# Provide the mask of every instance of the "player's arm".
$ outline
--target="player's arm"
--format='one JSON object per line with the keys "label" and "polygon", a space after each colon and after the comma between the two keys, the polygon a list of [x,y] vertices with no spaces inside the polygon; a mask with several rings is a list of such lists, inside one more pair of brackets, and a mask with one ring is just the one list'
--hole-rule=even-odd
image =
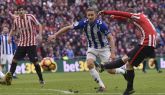
{"label": "player's arm", "polygon": [[111,47],[110,51],[111,49],[110,53],[111,51],[111,57],[113,61],[115,58],[115,45],[114,36],[113,38],[112,34],[108,34],[107,37],[109,41]]}
{"label": "player's arm", "polygon": [[115,11],[111,10],[113,11],[106,10],[104,11],[99,12],[102,14],[109,15],[121,16],[124,17],[131,18],[133,14],[129,13],[129,12]]}
{"label": "player's arm", "polygon": [[73,29],[73,25],[70,25],[62,28],[57,32],[53,35],[49,36],[48,40],[49,39],[50,40],[57,37],[58,36],[67,32],[71,29]]}
{"label": "player's arm", "polygon": [[11,12],[10,10],[9,13],[9,14],[12,18],[13,20],[16,16],[16,15],[12,13]]}
{"label": "player's arm", "polygon": [[34,15],[29,14],[27,15],[30,15],[31,19],[35,24],[35,25],[39,27],[39,34],[41,38],[42,36],[43,29],[42,26],[36,18],[37,17],[32,16]]}
{"label": "player's arm", "polygon": [[119,20],[122,21],[127,21],[129,19],[126,17],[121,16],[111,15],[110,18],[113,19]]}
{"label": "player's arm", "polygon": [[57,32],[53,35],[49,36],[48,40],[49,39],[50,40],[57,37],[58,36],[62,34],[67,32],[72,29],[80,29],[84,28],[84,26],[86,22],[86,20],[81,20],[81,21],[73,23],[74,24],[64,27]]}
{"label": "player's arm", "polygon": [[103,32],[106,37],[107,35],[107,38],[111,47],[110,53],[111,51],[111,57],[110,55],[111,59],[115,59],[116,58],[115,53],[115,44],[114,39],[110,31],[109,30],[107,25],[103,22],[102,23],[100,26],[101,32]]}
{"label": "player's arm", "polygon": [[8,43],[12,43],[11,42],[12,37],[16,31],[17,27],[16,29],[16,24],[14,20],[14,23],[10,31],[8,38]]}

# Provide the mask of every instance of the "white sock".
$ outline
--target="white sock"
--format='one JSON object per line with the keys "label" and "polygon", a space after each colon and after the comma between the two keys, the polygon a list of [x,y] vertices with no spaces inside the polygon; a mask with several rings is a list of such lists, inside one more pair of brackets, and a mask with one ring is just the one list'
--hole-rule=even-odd
{"label": "white sock", "polygon": [[5,76],[2,72],[1,70],[0,72],[0,78],[4,78]]}
{"label": "white sock", "polygon": [[93,69],[89,70],[91,75],[94,79],[95,80],[96,79],[97,80],[100,87],[104,87],[105,89],[105,86],[99,75],[99,74],[96,70],[95,68],[91,68]]}
{"label": "white sock", "polygon": [[125,70],[120,68],[116,68],[115,70],[117,71],[114,73],[119,74],[125,74],[126,71]]}

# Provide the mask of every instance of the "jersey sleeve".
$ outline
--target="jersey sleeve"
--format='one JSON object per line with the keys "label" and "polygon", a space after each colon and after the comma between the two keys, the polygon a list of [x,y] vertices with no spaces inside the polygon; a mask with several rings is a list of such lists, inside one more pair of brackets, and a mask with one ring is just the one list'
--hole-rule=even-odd
{"label": "jersey sleeve", "polygon": [[113,16],[112,19],[114,19],[122,21],[127,21],[128,19],[128,18],[120,16]]}
{"label": "jersey sleeve", "polygon": [[83,29],[86,23],[86,20],[83,20],[79,21],[78,23],[78,21],[73,24],[73,29]]}
{"label": "jersey sleeve", "polygon": [[112,15],[121,16],[129,18],[131,18],[132,14],[133,13],[119,11],[112,11],[106,10],[108,11],[103,11],[104,14]]}
{"label": "jersey sleeve", "polygon": [[108,27],[105,22],[100,22],[100,31],[103,33],[105,33],[103,34],[107,36],[110,32],[111,33],[109,29],[108,28]]}
{"label": "jersey sleeve", "polygon": [[34,18],[34,16],[30,14],[30,16],[31,20],[36,24],[34,25],[39,25],[40,24],[38,20],[37,20],[35,16]]}

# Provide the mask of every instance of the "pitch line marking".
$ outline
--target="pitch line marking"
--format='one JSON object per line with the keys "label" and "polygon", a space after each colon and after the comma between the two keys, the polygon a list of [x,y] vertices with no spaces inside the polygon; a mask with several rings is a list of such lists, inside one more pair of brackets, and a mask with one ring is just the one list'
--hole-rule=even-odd
{"label": "pitch line marking", "polygon": [[[56,89],[43,89],[45,88],[38,89],[34,88],[36,89],[28,88],[24,88],[24,89],[25,89],[30,90],[38,90],[42,91],[47,90],[51,91],[58,92],[65,94],[76,94],[89,95],[122,95],[122,93],[74,93],[69,91]],[[136,93],[135,91],[134,95],[165,95],[165,93]],[[22,95],[20,94],[30,95],[35,94],[33,95],[44,94],[55,94],[53,93],[37,93],[33,92],[35,93],[17,93],[14,95]],[[23,88],[17,88],[13,88],[11,89],[16,89],[23,90],[23,89]],[[7,93],[3,93],[3,94],[7,94],[8,95]],[[1,87],[0,89],[2,89]],[[2,94],[1,92],[0,94]]]}

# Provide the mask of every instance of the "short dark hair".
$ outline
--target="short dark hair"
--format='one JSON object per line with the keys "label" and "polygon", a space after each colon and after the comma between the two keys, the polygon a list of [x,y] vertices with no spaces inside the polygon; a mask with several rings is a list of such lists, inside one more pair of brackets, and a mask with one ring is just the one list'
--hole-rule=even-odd
{"label": "short dark hair", "polygon": [[88,7],[90,8],[87,8],[86,12],[91,11],[95,11],[93,12],[97,13],[97,8],[92,7]]}
{"label": "short dark hair", "polygon": [[17,11],[22,8],[25,10],[26,10],[26,6],[24,5],[18,5],[17,7]]}

